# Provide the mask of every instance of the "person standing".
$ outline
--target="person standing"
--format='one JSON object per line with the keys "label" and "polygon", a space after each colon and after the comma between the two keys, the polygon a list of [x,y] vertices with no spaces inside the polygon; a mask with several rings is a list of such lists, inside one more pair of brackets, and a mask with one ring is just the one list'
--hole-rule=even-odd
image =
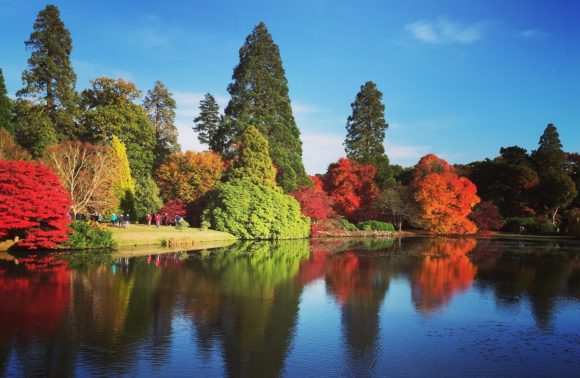
{"label": "person standing", "polygon": [[158,229],[160,227],[161,217],[159,213],[156,216],[155,221],[156,219],[156,225]]}
{"label": "person standing", "polygon": [[111,219],[112,226],[115,226],[117,221],[117,216],[114,212],[113,214],[112,212]]}
{"label": "person standing", "polygon": [[152,219],[152,215],[148,213],[147,216],[147,223],[149,227],[151,224]]}
{"label": "person standing", "polygon": [[127,228],[129,227],[130,219],[130,218],[129,214],[126,214],[125,216],[125,220],[124,227]]}

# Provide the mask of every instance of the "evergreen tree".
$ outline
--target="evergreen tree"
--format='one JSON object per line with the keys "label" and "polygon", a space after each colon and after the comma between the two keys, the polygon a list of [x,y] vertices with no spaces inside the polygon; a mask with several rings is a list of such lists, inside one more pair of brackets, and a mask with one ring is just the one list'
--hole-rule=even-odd
{"label": "evergreen tree", "polygon": [[208,145],[210,150],[217,153],[223,154],[227,152],[226,142],[220,133],[220,123],[219,106],[213,95],[208,92],[200,102],[199,110],[200,110],[199,116],[194,119],[194,123],[193,130],[197,132],[200,143]]}
{"label": "evergreen tree", "polygon": [[356,96],[355,101],[351,104],[352,110],[352,115],[348,117],[346,126],[347,134],[344,144],[346,153],[348,158],[362,164],[373,164],[377,169],[377,174],[375,180],[380,188],[384,188],[395,183],[395,182],[383,144],[385,136],[385,130],[389,127],[384,116],[385,107],[381,102],[382,98],[382,94],[377,88],[375,83],[369,81],[362,85],[360,91]]}
{"label": "evergreen tree", "polygon": [[276,187],[276,173],[269,155],[268,142],[256,127],[251,125],[247,127],[242,137],[239,158],[235,163],[234,167],[229,175],[228,180],[240,179],[248,181],[256,185],[263,186]]}
{"label": "evergreen tree", "polygon": [[557,215],[559,210],[566,207],[571,204],[576,195],[576,185],[566,171],[566,154],[563,150],[556,127],[552,124],[548,124],[539,141],[539,148],[532,153],[532,159],[535,165],[540,178],[540,183],[537,189],[537,206],[538,210],[547,210],[552,221],[555,225]]}
{"label": "evergreen tree", "polygon": [[110,158],[116,163],[113,165],[115,171],[113,175],[112,189],[116,197],[120,200],[127,196],[127,192],[134,194],[135,192],[135,183],[131,176],[131,172],[126,150],[125,144],[120,141],[118,137],[115,134],[110,142],[111,154]]}
{"label": "evergreen tree", "polygon": [[42,105],[53,124],[60,140],[71,139],[77,139],[80,135],[74,121],[77,113],[78,96],[75,90],[76,80],[76,75],[71,65],[70,56],[72,49],[72,41],[70,33],[60,18],[59,9],[53,5],[47,5],[38,15],[33,27],[34,30],[25,44],[28,49],[32,50],[28,63],[29,68],[23,72],[22,77],[24,88],[17,93],[18,96],[31,97]]}
{"label": "evergreen tree", "polygon": [[11,118],[11,101],[7,94],[7,90],[5,84],[2,69],[0,69],[0,128],[8,130],[12,135],[14,132],[13,126]]}
{"label": "evergreen tree", "polygon": [[258,128],[268,141],[270,156],[278,170],[277,177],[278,184],[287,192],[294,191],[297,185],[309,183],[302,162],[302,144],[300,140],[300,132],[295,122],[288,93],[288,86],[278,47],[273,41],[264,23],[259,23],[247,38],[239,52],[240,62],[235,68],[233,74],[233,81],[228,87],[231,98],[225,110],[225,115],[220,127],[219,132],[227,142],[226,146],[231,147],[232,141],[236,141],[247,126],[251,124]]}
{"label": "evergreen tree", "polygon": [[566,156],[564,151],[563,151],[558,132],[555,126],[552,123],[548,124],[539,140],[539,148],[532,153],[532,158],[539,173],[546,172],[550,170],[555,171],[563,171],[565,167],[564,166]]}
{"label": "evergreen tree", "polygon": [[144,108],[148,114],[151,122],[155,127],[156,134],[155,157],[155,167],[159,167],[171,154],[182,149],[177,141],[178,133],[175,123],[175,112],[176,104],[171,94],[161,81],[156,81],[153,90],[148,91],[143,104]]}

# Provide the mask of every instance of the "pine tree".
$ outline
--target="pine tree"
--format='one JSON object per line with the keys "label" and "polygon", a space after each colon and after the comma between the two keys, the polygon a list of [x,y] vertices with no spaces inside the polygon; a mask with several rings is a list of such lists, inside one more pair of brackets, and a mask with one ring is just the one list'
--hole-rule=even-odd
{"label": "pine tree", "polygon": [[381,189],[395,183],[389,165],[389,161],[383,145],[386,130],[388,126],[384,116],[385,107],[381,102],[382,98],[382,94],[377,88],[375,83],[369,81],[362,85],[360,91],[356,96],[355,101],[351,104],[352,110],[352,115],[348,117],[346,126],[347,134],[344,144],[346,153],[348,158],[362,164],[373,164],[377,169],[377,174],[375,180]]}
{"label": "pine tree", "polygon": [[239,52],[240,62],[235,68],[233,74],[233,81],[228,87],[231,98],[225,110],[225,115],[219,131],[229,141],[227,145],[231,147],[232,142],[236,141],[247,126],[251,124],[258,128],[268,141],[270,156],[278,170],[277,179],[278,184],[287,192],[293,191],[299,184],[305,184],[309,182],[302,163],[302,144],[300,140],[300,132],[295,122],[288,93],[288,85],[282,63],[278,46],[274,42],[264,23],[259,23],[247,38]]}
{"label": "pine tree", "polygon": [[574,182],[567,173],[565,168],[566,154],[563,150],[556,127],[552,124],[548,124],[539,141],[539,148],[532,153],[532,159],[535,165],[540,178],[540,182],[536,192],[537,207],[540,211],[544,209],[548,209],[548,214],[555,225],[559,209],[567,207],[575,198],[577,189]]}
{"label": "pine tree", "polygon": [[537,168],[538,172],[545,172],[551,170],[562,171],[564,170],[565,156],[565,152],[563,151],[558,132],[555,126],[552,123],[548,124],[539,140],[539,146],[537,150],[532,153],[532,158]]}
{"label": "pine tree", "polygon": [[171,94],[161,81],[156,81],[153,90],[148,91],[143,104],[144,108],[148,114],[151,122],[155,127],[156,133],[156,143],[154,151],[155,155],[155,167],[158,167],[172,154],[182,149],[177,141],[178,133],[175,123],[175,112],[176,104]]}
{"label": "pine tree", "polygon": [[76,75],[71,65],[70,56],[72,49],[72,41],[70,33],[60,18],[59,9],[53,5],[47,5],[38,15],[33,27],[34,30],[25,44],[28,49],[32,50],[28,63],[29,68],[23,72],[22,79],[25,87],[16,94],[22,97],[31,97],[42,105],[51,120],[60,139],[78,139],[80,132],[74,123],[77,112],[78,96],[75,90],[76,80]]}
{"label": "pine tree", "polygon": [[258,186],[276,187],[276,173],[269,155],[268,148],[268,142],[256,127],[251,125],[247,127],[242,137],[239,158],[235,163],[234,167],[230,173],[228,180],[240,179],[248,181]]}
{"label": "pine tree", "polygon": [[11,101],[7,94],[7,90],[5,84],[2,69],[0,69],[0,128],[8,130],[12,135],[14,132],[13,126],[11,118]]}
{"label": "pine tree", "polygon": [[194,119],[194,123],[193,130],[197,132],[200,143],[208,145],[211,151],[222,154],[226,153],[227,149],[226,142],[220,133],[220,123],[219,106],[213,95],[208,92],[200,102],[199,110],[200,110],[199,116]]}

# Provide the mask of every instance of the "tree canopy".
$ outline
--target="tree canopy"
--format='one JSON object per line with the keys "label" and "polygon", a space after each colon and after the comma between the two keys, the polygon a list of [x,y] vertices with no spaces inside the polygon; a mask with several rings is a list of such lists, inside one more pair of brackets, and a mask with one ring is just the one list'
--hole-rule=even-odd
{"label": "tree canopy", "polygon": [[22,79],[24,86],[16,95],[23,97],[31,97],[41,105],[53,124],[60,140],[71,139],[78,139],[80,133],[74,121],[78,110],[78,96],[75,89],[76,81],[76,76],[69,57],[72,51],[72,39],[69,31],[61,20],[58,8],[54,5],[47,5],[37,16],[30,38],[25,42],[26,48],[32,51],[28,63],[28,69],[23,72]]}
{"label": "tree canopy", "polygon": [[175,123],[175,113],[176,103],[169,91],[161,81],[156,81],[153,89],[148,91],[144,101],[143,106],[149,117],[150,121],[153,125],[155,129],[156,141],[154,152],[155,156],[155,167],[159,167],[171,154],[180,151],[181,147],[177,141],[178,133]]}
{"label": "tree canopy", "polygon": [[257,127],[269,142],[269,152],[271,158],[278,170],[276,179],[279,185],[287,192],[294,190],[299,184],[307,184],[308,180],[302,162],[302,144],[300,140],[300,132],[295,122],[288,93],[288,85],[278,47],[274,42],[264,23],[260,23],[253,30],[239,51],[240,62],[235,68],[233,74],[233,81],[228,87],[231,98],[225,110],[225,116],[222,123],[220,132],[229,136],[230,142],[227,147],[234,147],[233,143],[238,139],[249,124]]}
{"label": "tree canopy", "polygon": [[347,134],[344,144],[346,153],[348,158],[362,164],[372,164],[377,170],[377,174],[375,180],[381,188],[394,184],[388,158],[385,153],[384,144],[385,132],[388,127],[384,114],[385,107],[382,103],[382,94],[377,88],[376,84],[371,81],[367,81],[361,88],[356,96],[355,101],[351,104],[352,114],[348,117],[346,126]]}

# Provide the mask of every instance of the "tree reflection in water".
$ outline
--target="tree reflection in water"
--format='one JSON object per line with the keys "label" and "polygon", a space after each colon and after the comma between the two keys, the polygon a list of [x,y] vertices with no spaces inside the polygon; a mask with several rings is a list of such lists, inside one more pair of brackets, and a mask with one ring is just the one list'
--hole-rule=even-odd
{"label": "tree reflection in water", "polygon": [[[343,375],[370,375],[381,360],[382,332],[380,321],[384,300],[394,278],[409,284],[414,311],[427,316],[435,311],[444,313],[455,296],[473,287],[477,290],[494,293],[497,307],[511,311],[528,302],[539,329],[550,328],[560,298],[580,298],[580,255],[564,244],[478,239],[413,238],[400,240],[342,240],[239,243],[232,247],[202,252],[157,255],[137,258],[63,261],[50,254],[31,255],[20,259],[20,265],[0,259],[0,375],[108,375],[133,374],[141,370],[148,374],[166,373],[168,369],[177,373],[176,358],[185,366],[210,367],[210,375],[249,376],[278,376],[285,372],[285,362],[296,332],[298,313],[310,309],[299,307],[304,287],[316,281],[325,285],[327,295],[333,299],[340,312],[342,340],[345,359],[339,368]],[[188,333],[190,344],[184,345],[183,332]]]}

